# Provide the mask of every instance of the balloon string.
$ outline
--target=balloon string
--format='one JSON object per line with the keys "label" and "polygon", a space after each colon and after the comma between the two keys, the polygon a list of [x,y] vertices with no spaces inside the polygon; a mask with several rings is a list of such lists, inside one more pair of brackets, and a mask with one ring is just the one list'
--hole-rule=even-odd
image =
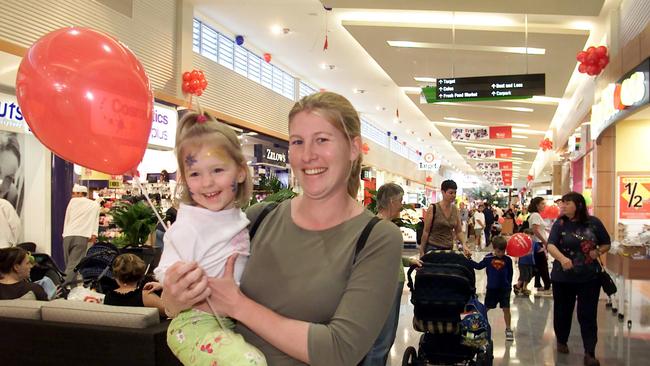
{"label": "balloon string", "polygon": [[190,95],[188,103],[188,109],[190,109],[191,110],[192,108],[192,104],[193,94],[190,93]]}
{"label": "balloon string", "polygon": [[170,228],[169,227],[164,221],[158,212],[152,201],[150,199],[148,193],[145,188],[146,187],[142,186],[139,180],[139,177],[135,176],[133,180],[135,181],[136,185],[141,191],[145,197],[146,200],[152,209],[160,224],[162,224],[166,231]]}

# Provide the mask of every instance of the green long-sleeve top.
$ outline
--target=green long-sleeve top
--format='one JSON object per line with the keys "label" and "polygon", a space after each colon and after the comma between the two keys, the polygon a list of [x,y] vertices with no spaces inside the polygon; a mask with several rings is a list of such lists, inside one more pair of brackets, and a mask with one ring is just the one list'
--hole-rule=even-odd
{"label": "green long-sleeve top", "polygon": [[[285,317],[309,322],[308,349],[311,365],[320,366],[352,366],[357,364],[368,351],[378,335],[388,315],[397,285],[397,279],[393,271],[401,254],[403,240],[399,229],[389,221],[382,220],[376,224],[354,266],[352,262],[356,243],[363,229],[373,216],[368,210],[346,221],[327,230],[313,231],[300,228],[292,221],[290,201],[285,201],[267,215],[251,241],[251,256],[241,279],[241,289],[248,297]],[[236,329],[246,340],[260,349],[266,357],[269,366],[291,366],[304,364],[279,351],[240,323]],[[255,221],[264,206],[256,205],[246,210],[251,223]]]}

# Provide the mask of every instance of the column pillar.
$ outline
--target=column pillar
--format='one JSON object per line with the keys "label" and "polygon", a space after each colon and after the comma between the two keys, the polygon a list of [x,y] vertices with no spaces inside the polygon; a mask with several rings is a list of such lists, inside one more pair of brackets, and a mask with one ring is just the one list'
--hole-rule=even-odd
{"label": "column pillar", "polygon": [[610,125],[601,135],[596,141],[594,148],[594,164],[595,170],[592,195],[594,210],[593,214],[599,218],[603,223],[608,232],[612,235],[615,233],[615,182],[616,178],[615,163],[616,140],[615,127]]}

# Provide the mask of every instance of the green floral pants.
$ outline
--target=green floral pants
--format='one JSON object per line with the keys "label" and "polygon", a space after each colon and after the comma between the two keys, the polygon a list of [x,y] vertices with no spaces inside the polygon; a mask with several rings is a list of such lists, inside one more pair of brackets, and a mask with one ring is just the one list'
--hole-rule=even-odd
{"label": "green floral pants", "polygon": [[192,365],[205,366],[248,366],[253,365],[266,366],[265,356],[255,347],[245,342],[242,336],[232,331],[234,324],[230,318],[217,317],[211,314],[198,310],[191,309],[183,312],[173,319],[167,331],[167,343],[174,355],[186,366]]}

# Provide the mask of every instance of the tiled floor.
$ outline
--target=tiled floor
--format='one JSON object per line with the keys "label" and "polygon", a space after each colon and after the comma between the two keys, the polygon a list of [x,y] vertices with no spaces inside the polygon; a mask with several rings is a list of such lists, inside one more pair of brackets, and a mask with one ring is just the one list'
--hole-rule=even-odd
{"label": "tiled floor", "polygon": [[[505,325],[501,311],[497,309],[489,312],[489,319],[492,329],[494,344],[494,365],[582,365],[584,356],[578,323],[575,314],[569,345],[571,351],[570,355],[556,354],[555,349],[555,338],[553,330],[553,298],[542,298],[531,296],[527,298],[517,298],[511,297],[512,323],[515,333],[515,342],[506,342],[504,333]],[[598,314],[599,338],[596,354],[602,365],[650,365],[650,298],[646,297],[650,286],[646,283],[635,281],[631,310],[623,323],[605,305],[605,300],[601,300]],[[404,350],[409,346],[416,346],[421,334],[411,327],[413,307],[410,303],[408,289],[405,285],[403,292],[400,319],[396,340],[390,354],[391,366],[401,365]],[[484,289],[485,271],[477,271],[477,289]],[[628,331],[627,324],[628,319],[632,320],[632,328]]]}

